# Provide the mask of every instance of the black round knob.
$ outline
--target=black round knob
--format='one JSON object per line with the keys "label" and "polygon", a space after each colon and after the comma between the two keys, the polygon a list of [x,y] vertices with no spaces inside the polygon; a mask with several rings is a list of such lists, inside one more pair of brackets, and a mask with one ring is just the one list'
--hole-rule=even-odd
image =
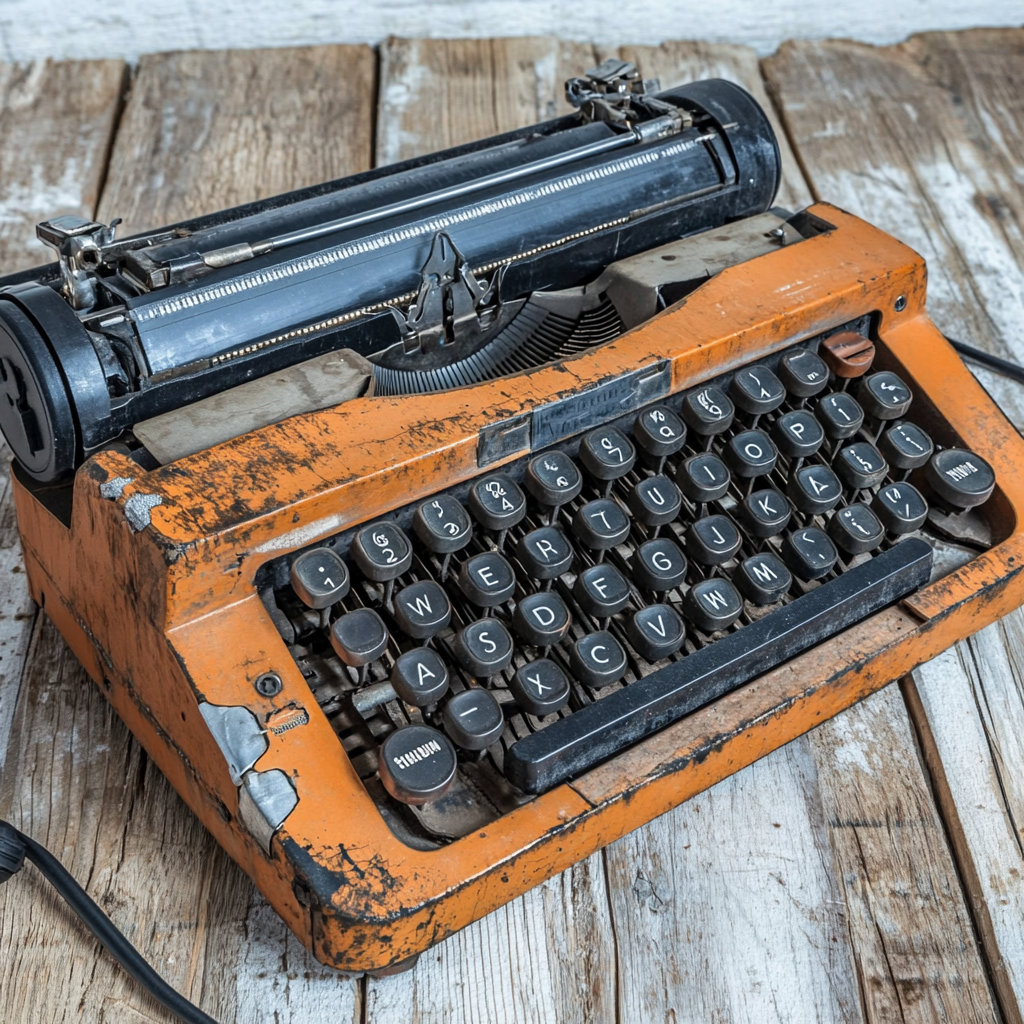
{"label": "black round knob", "polygon": [[477,687],[457,693],[449,699],[444,708],[443,717],[445,731],[455,744],[465,750],[474,751],[484,750],[499,739],[504,729],[504,716],[500,705],[489,691]]}
{"label": "black round knob", "polygon": [[995,475],[991,466],[983,459],[971,451],[950,447],[934,455],[925,468],[926,479],[935,492],[952,505],[961,508],[970,508],[982,504],[991,496],[995,486]]}
{"label": "black round knob", "polygon": [[396,799],[406,804],[419,805],[441,796],[448,790],[455,776],[457,765],[457,756],[451,742],[442,732],[425,725],[413,724],[399,728],[386,737],[379,750],[379,774],[384,787]]}

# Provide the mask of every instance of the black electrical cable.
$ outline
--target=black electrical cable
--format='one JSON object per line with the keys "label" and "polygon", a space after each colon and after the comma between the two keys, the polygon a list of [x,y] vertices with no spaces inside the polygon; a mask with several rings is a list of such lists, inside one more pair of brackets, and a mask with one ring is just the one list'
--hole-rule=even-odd
{"label": "black electrical cable", "polygon": [[1017,382],[1024,383],[1024,367],[952,338],[945,335],[947,340],[958,353],[974,362],[984,365]]}
{"label": "black electrical cable", "polygon": [[107,950],[137,982],[168,1010],[187,1024],[218,1024],[215,1020],[178,993],[146,962],[135,948],[55,857],[44,848],[7,822],[0,820],[0,885],[20,870],[26,858],[37,867]]}

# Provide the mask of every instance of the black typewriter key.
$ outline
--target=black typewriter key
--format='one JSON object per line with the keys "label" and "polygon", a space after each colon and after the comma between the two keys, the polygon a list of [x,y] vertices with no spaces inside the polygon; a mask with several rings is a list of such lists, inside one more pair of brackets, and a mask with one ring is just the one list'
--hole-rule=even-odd
{"label": "black typewriter key", "polygon": [[412,558],[412,545],[402,529],[396,524],[389,522],[380,522],[361,528],[351,543],[351,552],[356,563],[367,578],[375,583],[393,580],[409,569]]}
{"label": "black typewriter key", "polygon": [[866,442],[857,442],[842,448],[832,463],[837,473],[848,486],[854,489],[861,489],[875,486],[883,480],[887,474],[889,467],[879,451],[872,445]]}
{"label": "black typewriter key", "polygon": [[446,666],[437,653],[429,648],[415,648],[404,653],[397,659],[391,672],[390,681],[393,689],[400,699],[416,707],[426,707],[440,700],[448,690],[449,680]]}
{"label": "black typewriter key", "polygon": [[763,430],[756,429],[741,432],[730,438],[725,447],[725,455],[732,472],[740,478],[750,479],[771,473],[777,462],[778,452],[774,444]]}
{"label": "black typewriter key", "polygon": [[518,484],[502,474],[491,474],[474,482],[470,488],[468,499],[469,509],[475,519],[485,528],[496,531],[508,529],[518,524],[523,518],[526,512],[526,499]]}
{"label": "black typewriter key", "polygon": [[671,606],[666,604],[657,604],[644,607],[631,616],[626,625],[626,633],[632,647],[649,662],[655,662],[667,657],[679,650],[685,638],[685,627],[679,616]]}
{"label": "black typewriter key", "polygon": [[991,496],[995,486],[995,475],[990,465],[975,453],[957,448],[949,448],[934,455],[926,465],[925,476],[929,484],[938,495],[953,506],[961,508],[970,508],[982,504]]}
{"label": "black typewriter key", "polygon": [[553,579],[570,569],[574,555],[573,548],[561,530],[556,527],[546,526],[532,531],[522,537],[516,547],[516,556],[527,575],[536,580],[546,580]]}
{"label": "black typewriter key", "polygon": [[889,420],[901,418],[905,414],[911,403],[913,395],[910,389],[896,374],[889,371],[884,371],[870,375],[863,379],[858,391],[858,398],[867,415],[879,420]]}
{"label": "black typewriter key", "polygon": [[782,383],[773,371],[764,366],[757,365],[737,370],[733,377],[729,393],[736,405],[745,412],[754,415],[761,415],[775,410],[786,399],[786,391]]}
{"label": "black typewriter key", "polygon": [[787,351],[779,361],[777,375],[789,393],[800,398],[812,397],[822,391],[828,383],[829,369],[819,356],[803,347]]}
{"label": "black typewriter key", "polygon": [[678,516],[682,505],[679,489],[664,474],[642,479],[630,493],[627,499],[630,508],[637,520],[651,527],[661,526],[670,522]]}
{"label": "black typewriter key", "polygon": [[585,503],[576,513],[572,522],[572,531],[579,541],[590,550],[601,551],[609,549],[622,542],[628,537],[630,526],[629,518],[618,503],[611,499],[605,498]]}
{"label": "black typewriter key", "polygon": [[819,351],[823,359],[835,375],[840,378],[848,379],[861,377],[870,369],[875,355],[875,346],[867,337],[854,331],[842,331],[830,336],[821,343]]}
{"label": "black typewriter key", "polygon": [[582,609],[595,618],[607,618],[622,610],[628,603],[630,595],[629,585],[616,568],[605,563],[587,568],[577,576],[573,589],[573,595]]}
{"label": "black typewriter key", "polygon": [[685,397],[682,407],[682,415],[687,424],[698,434],[705,437],[713,436],[728,430],[734,418],[735,411],[732,401],[718,387],[706,386],[691,392]]}
{"label": "black typewriter key", "polygon": [[460,550],[470,541],[472,534],[472,522],[466,510],[458,500],[449,495],[442,494],[437,497],[421,504],[414,515],[413,529],[419,539],[431,552],[445,554]]}
{"label": "black typewriter key", "polygon": [[525,643],[539,647],[551,646],[561,641],[569,629],[571,616],[559,594],[549,591],[528,594],[521,600],[517,602],[513,617],[513,630]]}
{"label": "black typewriter key", "polygon": [[792,576],[789,570],[779,557],[771,552],[763,552],[743,560],[733,578],[741,593],[755,605],[762,606],[772,604],[782,599],[792,586]]}
{"label": "black typewriter key", "polygon": [[408,636],[415,639],[426,639],[435,635],[448,625],[451,615],[451,604],[445,591],[435,582],[427,580],[413,583],[399,591],[394,600],[393,613],[399,628]]}
{"label": "black typewriter key", "polygon": [[676,475],[676,482],[682,491],[691,501],[701,504],[717,500],[727,493],[731,480],[731,475],[725,463],[713,453],[704,453],[689,457],[683,463]]}
{"label": "black typewriter key", "polygon": [[492,618],[485,618],[471,623],[457,633],[452,643],[452,650],[460,665],[473,677],[484,678],[497,674],[510,664],[513,651],[513,642],[503,624]]}
{"label": "black typewriter key", "polygon": [[350,576],[346,565],[334,551],[326,548],[318,548],[300,555],[291,565],[290,576],[292,589],[302,602],[310,608],[320,610],[344,598],[350,590]]}
{"label": "black typewriter key", "polygon": [[567,704],[570,696],[570,686],[569,681],[562,669],[554,662],[548,659],[539,659],[525,665],[517,671],[509,683],[509,689],[520,709],[529,714],[541,717],[557,712]]}
{"label": "black typewriter key", "polygon": [[630,565],[631,577],[638,587],[660,593],[682,585],[685,579],[688,564],[685,555],[675,542],[667,538],[658,538],[644,542],[638,547]]}
{"label": "black typewriter key", "polygon": [[675,413],[663,406],[655,406],[639,414],[634,424],[633,435],[638,446],[646,453],[657,458],[663,458],[674,454],[682,448],[686,437],[686,426]]}
{"label": "black typewriter key", "polygon": [[703,565],[719,565],[729,560],[738,551],[742,541],[741,535],[732,521],[722,515],[714,514],[695,520],[688,529],[686,535],[686,544],[687,554],[697,563]]}
{"label": "black typewriter key", "polygon": [[879,489],[872,503],[873,508],[885,529],[892,534],[901,535],[913,532],[922,526],[928,514],[928,504],[917,489],[907,482],[897,482]]}
{"label": "black typewriter key", "polygon": [[709,578],[694,585],[687,593],[683,603],[684,612],[687,618],[702,630],[708,633],[726,629],[736,621],[743,609],[743,601],[735,586],[728,580],[717,578]]}
{"label": "black typewriter key", "polygon": [[446,733],[457,746],[468,751],[482,751],[499,740],[504,729],[504,716],[500,705],[494,696],[487,690],[475,687],[453,695],[446,704],[443,713],[443,720]]}
{"label": "black typewriter key", "polygon": [[858,555],[875,550],[881,543],[884,538],[884,528],[875,513],[866,504],[856,503],[837,510],[828,522],[828,534],[839,549],[848,555]]}
{"label": "black typewriter key", "polygon": [[600,688],[621,679],[627,669],[627,660],[625,652],[617,640],[609,633],[604,630],[583,636],[572,646],[570,653],[570,666],[575,677],[581,682],[593,688]]}
{"label": "black typewriter key", "polygon": [[357,668],[367,665],[381,657],[387,649],[389,637],[387,629],[382,619],[374,610],[367,608],[360,608],[341,615],[332,623],[330,639],[334,651],[345,664]]}
{"label": "black typewriter key", "polygon": [[515,587],[515,574],[506,559],[496,552],[489,551],[467,559],[461,567],[458,576],[458,584],[466,598],[477,606],[487,608],[499,605],[511,598]]}
{"label": "black typewriter key", "polygon": [[825,532],[814,526],[789,532],[784,539],[782,547],[783,559],[795,575],[805,581],[817,579],[829,573],[835,565],[838,559],[836,547]]}
{"label": "black typewriter key", "polygon": [[775,489],[767,488],[756,491],[745,497],[739,506],[737,514],[746,530],[760,540],[779,535],[789,523],[791,516],[791,507],[786,498]]}
{"label": "black typewriter key", "polygon": [[834,441],[851,437],[860,429],[864,421],[864,411],[856,400],[846,392],[835,392],[823,396],[817,404],[815,414],[827,437]]}
{"label": "black typewriter key", "polygon": [[579,459],[590,474],[597,480],[608,481],[617,479],[629,472],[635,463],[636,455],[635,449],[629,439],[615,427],[604,427],[589,432],[580,440]]}
{"label": "black typewriter key", "polygon": [[810,515],[817,515],[834,508],[842,496],[842,485],[835,473],[828,467],[816,464],[803,467],[790,477],[786,492],[798,510]]}
{"label": "black typewriter key", "polygon": [[559,507],[577,496],[582,488],[582,476],[578,468],[569,456],[560,451],[553,451],[535,457],[528,463],[524,480],[527,489],[542,505],[553,508]]}
{"label": "black typewriter key", "polygon": [[772,437],[781,452],[791,458],[806,458],[816,453],[823,443],[825,436],[822,426],[810,412],[805,410],[794,410],[779,417],[772,426]]}
{"label": "black typewriter key", "polygon": [[406,804],[417,805],[426,803],[443,795],[451,785],[457,768],[457,755],[452,743],[444,734],[429,726],[418,724],[410,724],[402,727],[389,734],[381,745],[379,753],[379,774],[385,789],[396,799]]}
{"label": "black typewriter key", "polygon": [[916,469],[925,464],[933,454],[934,445],[930,437],[919,427],[912,423],[900,423],[889,428],[881,436],[878,443],[879,449],[888,462],[897,469],[904,470]]}

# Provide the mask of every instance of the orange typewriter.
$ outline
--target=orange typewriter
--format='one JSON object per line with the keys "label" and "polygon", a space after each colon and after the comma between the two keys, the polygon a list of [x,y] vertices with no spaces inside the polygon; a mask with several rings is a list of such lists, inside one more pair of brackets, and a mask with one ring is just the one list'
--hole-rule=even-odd
{"label": "orange typewriter", "polygon": [[715,80],[662,92],[614,60],[567,84],[577,114],[482,142],[125,240],[102,224],[60,217],[38,227],[59,258],[53,265],[0,281],[0,425],[13,451],[17,510],[32,593],[159,767],[298,936],[325,963],[352,973],[402,967],[430,945],[804,732],[1022,603],[1023,442],[926,315],[924,260],[888,235],[825,203],[796,214],[771,207],[779,176],[779,153],[765,115],[741,88]]}

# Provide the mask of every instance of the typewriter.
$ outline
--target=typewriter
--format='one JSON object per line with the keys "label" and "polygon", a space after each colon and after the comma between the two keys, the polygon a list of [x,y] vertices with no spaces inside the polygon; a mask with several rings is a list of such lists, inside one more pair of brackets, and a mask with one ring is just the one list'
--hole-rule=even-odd
{"label": "typewriter", "polygon": [[0,281],[0,425],[14,454],[14,492],[31,591],[154,761],[306,946],[323,962],[350,973],[403,969],[430,945],[804,732],[1021,603],[1024,443],[925,314],[925,261],[891,236],[824,202],[796,214],[772,207],[781,167],[769,121],[746,92],[721,80],[662,91],[616,60],[567,83],[575,114],[491,139],[123,240],[112,226],[64,216],[38,225],[57,262]]}

